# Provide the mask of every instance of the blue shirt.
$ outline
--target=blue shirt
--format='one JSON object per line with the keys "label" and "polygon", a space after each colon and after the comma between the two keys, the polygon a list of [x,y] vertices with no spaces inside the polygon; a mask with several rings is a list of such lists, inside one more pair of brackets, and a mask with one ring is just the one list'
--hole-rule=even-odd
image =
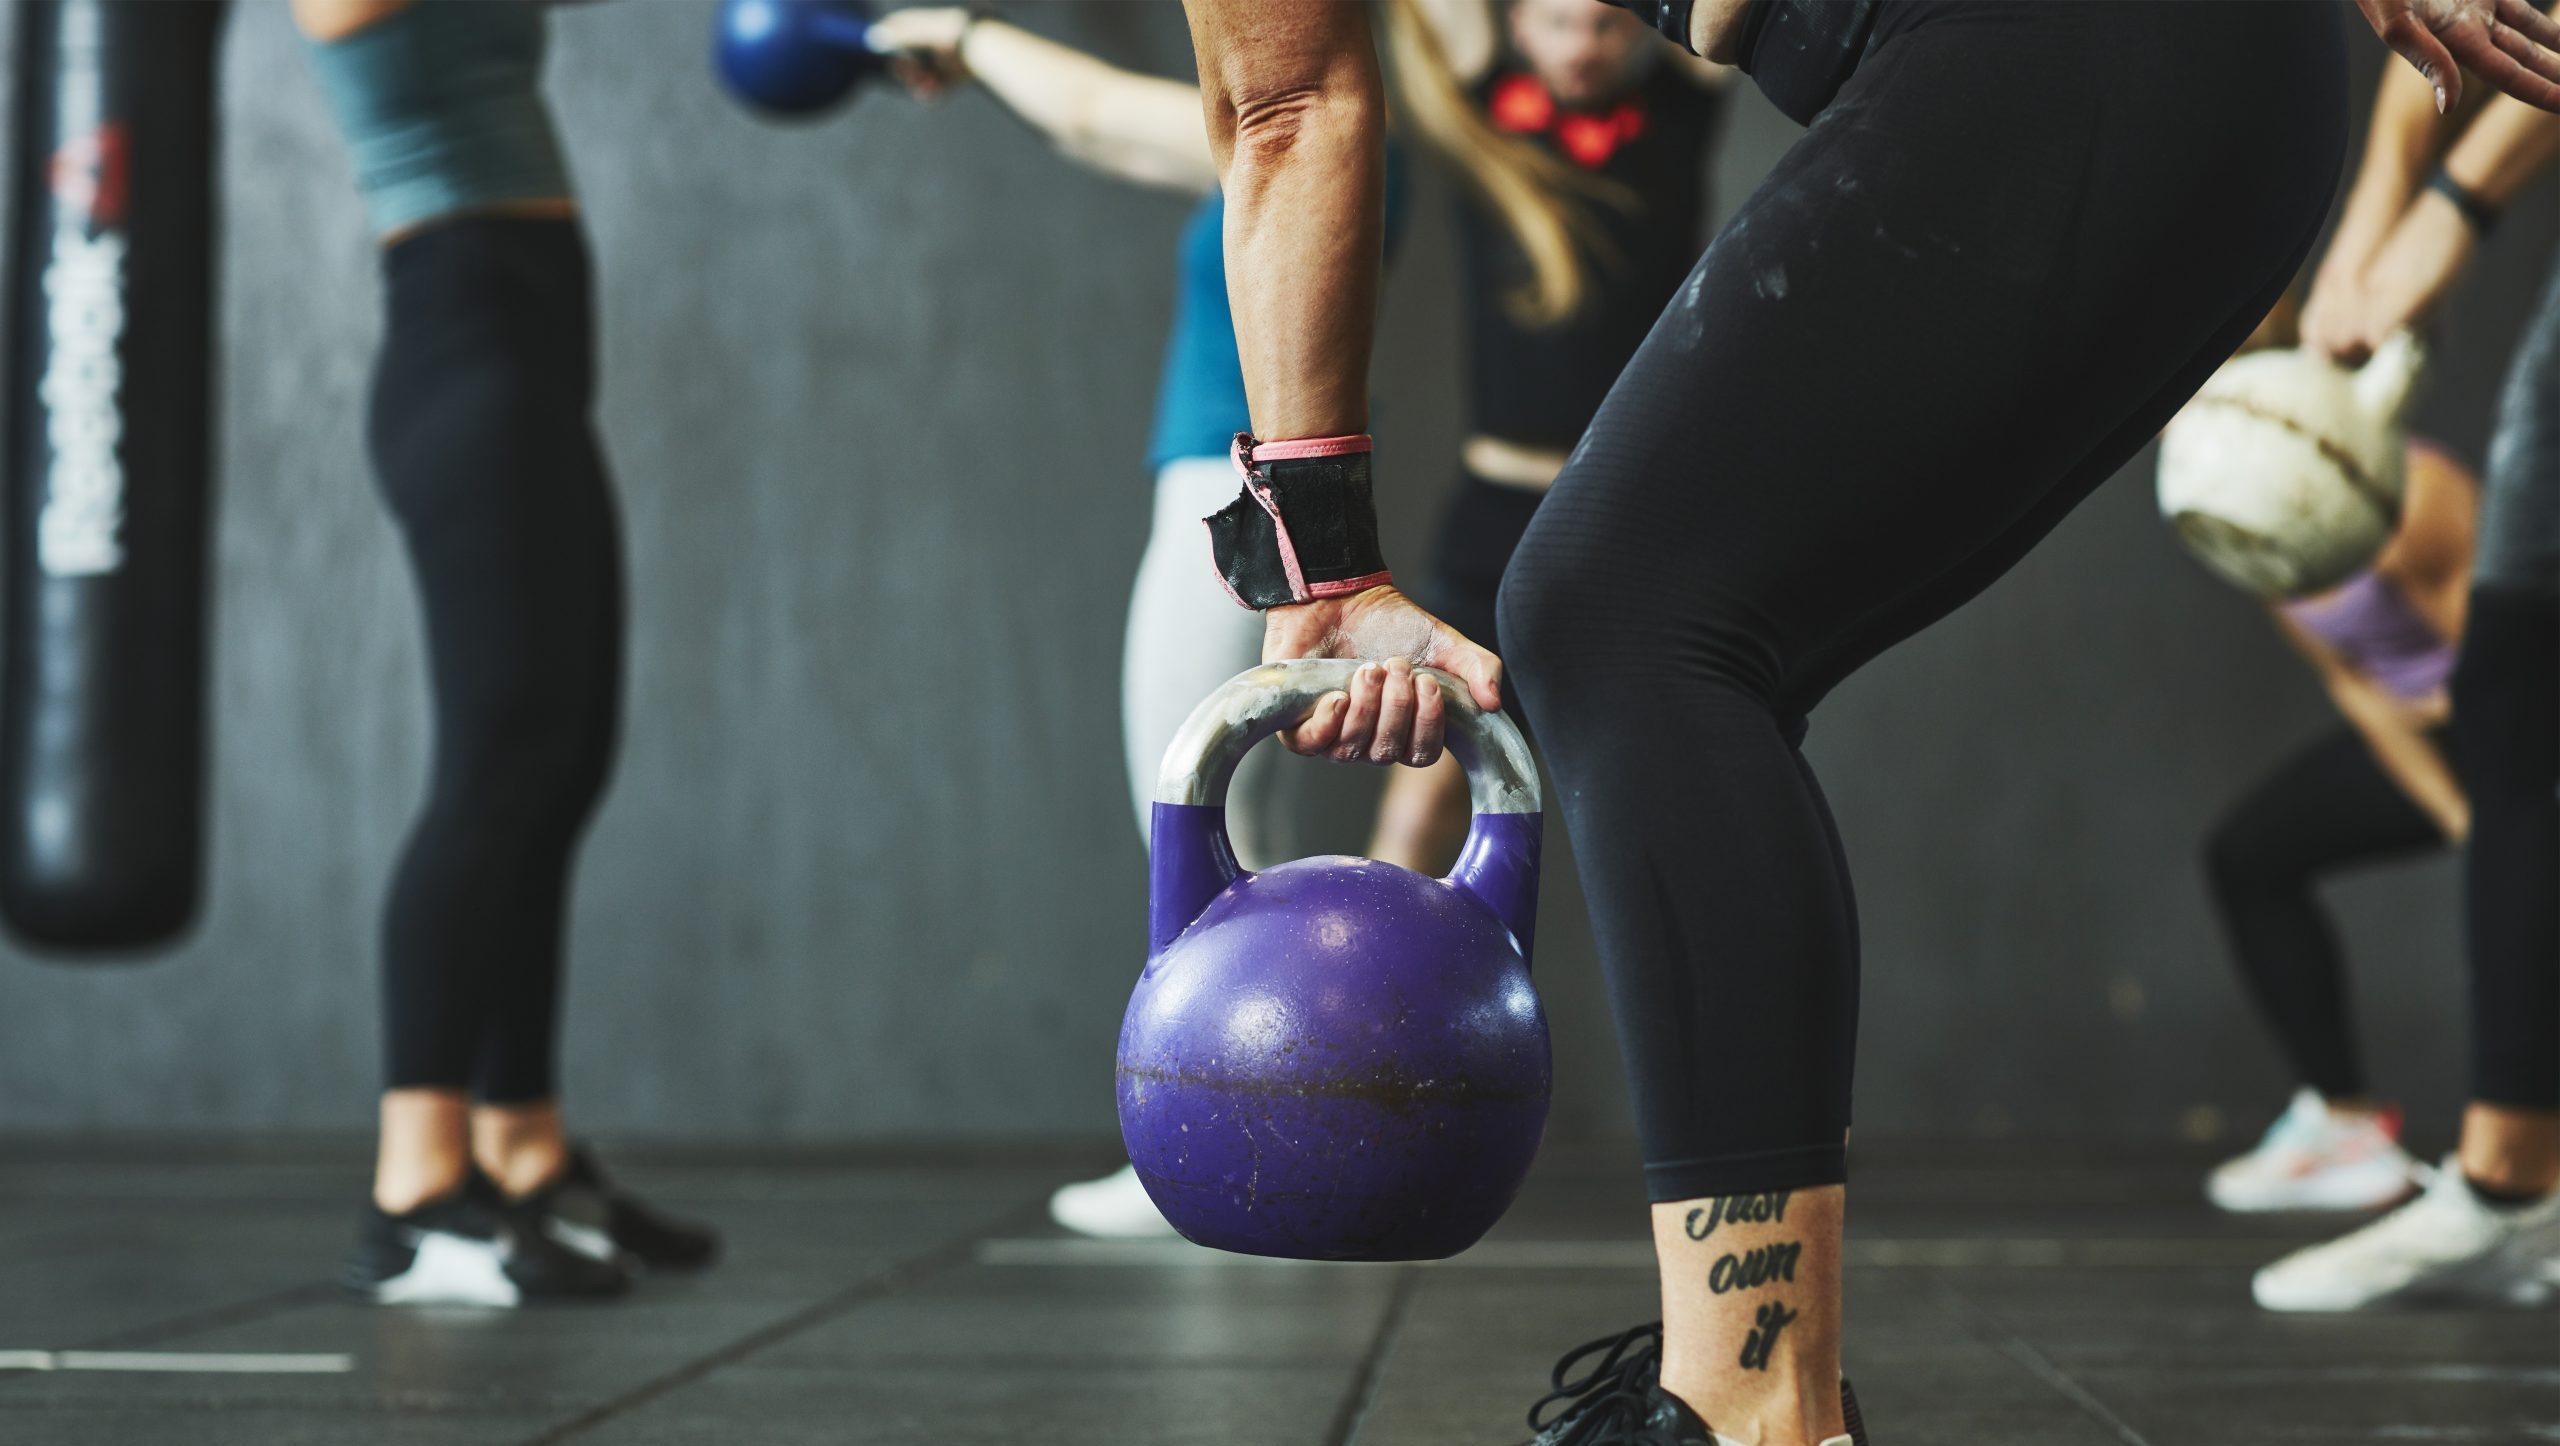
{"label": "blue shirt", "polygon": [[[1148,463],[1151,472],[1183,457],[1226,456],[1235,433],[1249,429],[1249,412],[1226,286],[1223,252],[1223,197],[1214,192],[1200,203],[1183,229],[1177,248],[1177,282],[1174,314],[1161,375]],[[1385,191],[1387,251],[1392,258],[1404,211],[1402,164],[1396,145],[1388,145]]]}

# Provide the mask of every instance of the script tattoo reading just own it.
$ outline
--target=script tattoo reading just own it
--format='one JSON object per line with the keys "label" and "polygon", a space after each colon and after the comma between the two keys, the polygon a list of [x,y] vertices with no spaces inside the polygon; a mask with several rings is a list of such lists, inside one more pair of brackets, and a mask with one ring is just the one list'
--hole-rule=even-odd
{"label": "script tattoo reading just own it", "polygon": [[1739,1253],[1727,1253],[1719,1256],[1710,1269],[1708,1283],[1711,1292],[1720,1295],[1736,1290],[1747,1290],[1781,1281],[1792,1283],[1802,1250],[1801,1243],[1790,1241],[1774,1243]]}
{"label": "script tattoo reading just own it", "polygon": [[1747,1335],[1738,1359],[1738,1364],[1747,1369],[1767,1371],[1779,1334],[1784,1327],[1798,1318],[1798,1313],[1790,1310],[1782,1302],[1772,1302],[1759,1307],[1756,1317],[1757,1327]]}
{"label": "script tattoo reading just own it", "polygon": [[1765,1194],[1741,1195],[1711,1199],[1707,1206],[1691,1209],[1684,1223],[1685,1234],[1693,1241],[1705,1241],[1722,1224],[1783,1222],[1791,1191],[1779,1191]]}
{"label": "script tattoo reading just own it", "polygon": [[[1720,1255],[1708,1270],[1709,1291],[1719,1295],[1738,1290],[1751,1290],[1781,1282],[1793,1283],[1802,1252],[1801,1241],[1783,1240]],[[1705,1206],[1690,1210],[1684,1221],[1684,1232],[1691,1241],[1705,1241],[1724,1225],[1783,1223],[1791,1191],[1712,1198]],[[1800,1317],[1782,1301],[1771,1301],[1757,1308],[1754,1328],[1746,1335],[1737,1363],[1744,1368],[1767,1372],[1782,1330]]]}

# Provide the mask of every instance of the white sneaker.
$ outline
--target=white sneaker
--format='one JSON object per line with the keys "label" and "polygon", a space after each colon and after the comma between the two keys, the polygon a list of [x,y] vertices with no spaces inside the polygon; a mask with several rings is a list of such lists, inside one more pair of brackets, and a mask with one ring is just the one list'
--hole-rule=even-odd
{"label": "white sneaker", "polygon": [[2272,1124],[2254,1149],[2219,1166],[2209,1175],[2205,1191],[2216,1206],[2230,1212],[2317,1210],[2355,1211],[2377,1209],[2407,1198],[2424,1183],[2426,1169],[2399,1147],[2397,1111],[2376,1115],[2346,1115],[2332,1112],[2318,1093],[2305,1088],[2295,1095],[2289,1109]]}
{"label": "white sneaker", "polygon": [[2258,1271],[2253,1282],[2254,1299],[2265,1309],[2294,1312],[2340,1312],[2403,1304],[2544,1305],[2560,1297],[2560,1191],[2519,1209],[2493,1209],[2474,1194],[2455,1160],[2448,1158],[2424,1193],[2409,1204],[2348,1235],[2300,1250]]}
{"label": "white sneaker", "polygon": [[1152,1202],[1132,1165],[1097,1179],[1065,1185],[1054,1192],[1050,1200],[1050,1216],[1058,1225],[1086,1236],[1108,1239],[1173,1239],[1178,1234]]}

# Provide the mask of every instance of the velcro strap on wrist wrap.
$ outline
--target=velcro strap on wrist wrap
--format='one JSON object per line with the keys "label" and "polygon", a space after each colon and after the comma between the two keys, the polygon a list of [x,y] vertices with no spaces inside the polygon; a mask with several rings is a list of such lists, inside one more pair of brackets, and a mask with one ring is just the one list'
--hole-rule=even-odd
{"label": "velcro strap on wrist wrap", "polygon": [[1371,439],[1367,435],[1259,443],[1248,433],[1237,433],[1231,454],[1243,482],[1238,498],[1204,520],[1210,534],[1217,571],[1231,598],[1254,610],[1351,594],[1393,581],[1382,557],[1371,487]]}

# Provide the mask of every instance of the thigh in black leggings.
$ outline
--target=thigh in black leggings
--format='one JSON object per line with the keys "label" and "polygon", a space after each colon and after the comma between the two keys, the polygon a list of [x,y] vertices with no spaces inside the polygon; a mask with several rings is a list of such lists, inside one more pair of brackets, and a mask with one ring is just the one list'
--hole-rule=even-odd
{"label": "thigh in black leggings", "polygon": [[384,255],[389,314],[372,395],[369,449],[410,558],[425,624],[435,744],[428,793],[397,866],[383,922],[388,1081],[392,1087],[468,1088],[483,1101],[518,1104],[551,1096],[567,890],[575,847],[608,775],[617,732],[624,607],[617,513],[590,416],[594,389],[590,284],[584,241],[574,220],[469,218],[445,221],[396,243]]}
{"label": "thigh in black leggings", "polygon": [[[2293,754],[2249,791],[2215,827],[2204,850],[2207,877],[2243,982],[2279,1043],[2297,1079],[2330,1099],[2353,1098],[2366,1093],[2339,940],[2315,890],[2325,877],[2355,866],[2434,852],[2448,846],[2436,823],[2395,785],[2356,730],[2341,725]],[[2446,733],[2432,735],[2439,749],[2446,747]]]}
{"label": "thigh in black leggings", "polygon": [[1850,670],[1979,593],[2126,460],[2252,328],[2302,262],[2332,196],[2345,138],[2342,32],[2326,6],[2027,5],[1893,7],[1861,68],[1710,247],[1621,378],[1526,537],[1503,589],[1501,631],[1532,722],[1543,734],[1594,911],[1656,1201],[1838,1182],[1850,1109],[1858,942],[1845,856],[1820,791],[1797,749],[1809,710]]}

